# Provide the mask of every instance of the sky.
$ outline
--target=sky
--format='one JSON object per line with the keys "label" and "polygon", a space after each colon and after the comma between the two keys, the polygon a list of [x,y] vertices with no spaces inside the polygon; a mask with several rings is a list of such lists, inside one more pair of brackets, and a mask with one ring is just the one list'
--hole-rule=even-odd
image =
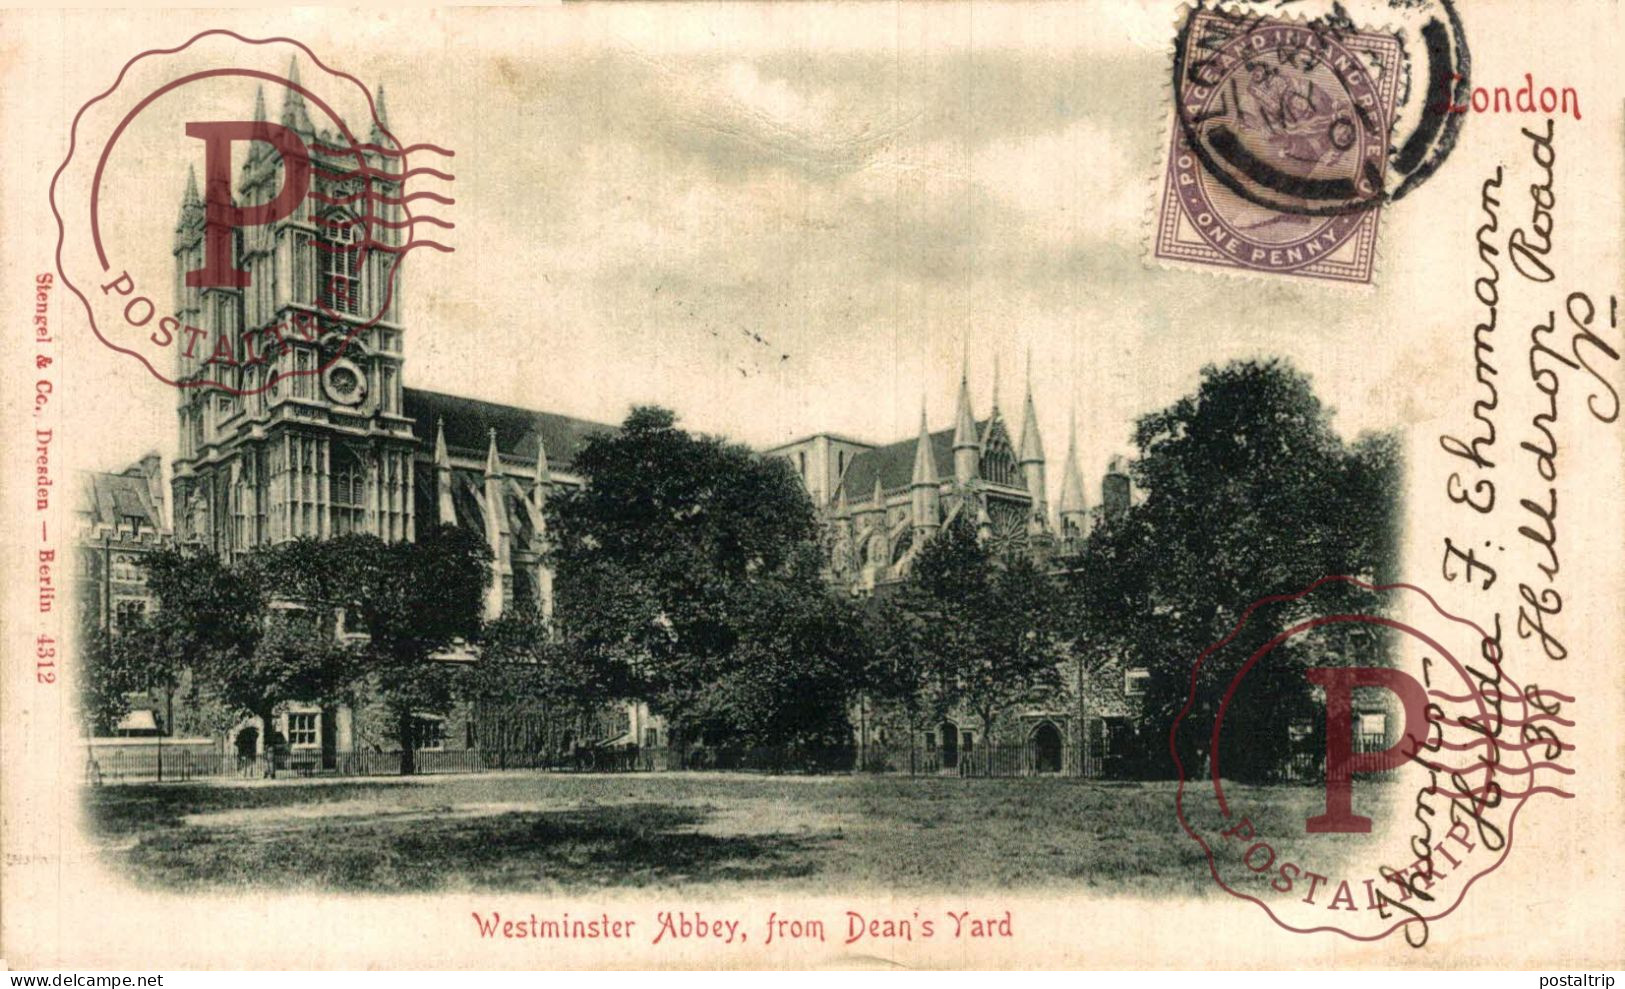
{"label": "sky", "polygon": [[[406,25],[382,20],[326,54],[336,64],[384,87],[396,136],[455,148],[455,206],[436,211],[457,228],[436,233],[455,253],[414,252],[403,274],[408,385],[616,423],[635,402],[671,406],[686,426],[763,447],[824,430],[881,443],[914,436],[923,404],[933,428],[949,427],[963,361],[979,417],[991,404],[997,367],[1000,406],[1017,430],[1029,366],[1055,497],[1072,416],[1090,498],[1110,457],[1129,452],[1133,419],[1191,392],[1205,363],[1282,355],[1310,374],[1344,434],[1391,426],[1405,415],[1409,357],[1403,345],[1368,355],[1361,328],[1383,315],[1373,292],[1162,268],[1146,259],[1146,226],[1168,130],[1168,27],[1146,12],[1104,22],[1054,7],[1033,15],[980,5],[931,20],[904,6],[818,8],[826,15],[726,5],[670,31],[632,13],[564,13],[551,32],[519,32],[499,14],[463,22],[420,60],[389,57]],[[122,428],[86,438],[93,466],[116,468],[153,448],[172,453],[174,394],[122,367],[122,387],[105,399]],[[150,195],[151,223],[171,228],[188,163],[202,168],[201,143],[169,142],[141,172],[151,188],[174,187],[174,199]],[[881,18],[869,32],[834,21]]]}

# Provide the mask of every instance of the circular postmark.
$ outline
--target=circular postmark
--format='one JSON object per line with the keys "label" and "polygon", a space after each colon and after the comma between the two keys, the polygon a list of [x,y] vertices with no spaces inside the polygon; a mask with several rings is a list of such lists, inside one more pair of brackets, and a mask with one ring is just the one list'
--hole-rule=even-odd
{"label": "circular postmark", "polygon": [[183,389],[212,389],[232,395],[281,394],[290,378],[324,381],[348,349],[391,346],[371,330],[393,326],[395,285],[402,257],[418,247],[451,248],[413,234],[417,223],[444,223],[413,212],[413,199],[453,202],[440,194],[408,191],[407,181],[425,175],[449,181],[444,171],[409,166],[408,154],[450,156],[434,145],[403,146],[391,133],[381,103],[358,78],[329,66],[305,45],[288,38],[251,39],[227,30],[208,30],[174,48],[141,52],[129,60],[106,90],[91,98],[74,116],[67,156],[51,180],[50,201],[58,226],[57,266],[63,283],[82,302],[92,330],[105,345],[138,361],[159,380]]}
{"label": "circular postmark", "polygon": [[1270,222],[1270,214],[1323,219],[1358,214],[1403,197],[1440,167],[1454,145],[1462,119],[1447,112],[1452,94],[1464,93],[1469,58],[1460,20],[1449,0],[1387,0],[1376,13],[1396,26],[1382,29],[1359,29],[1340,3],[1294,5],[1292,17],[1279,16],[1279,5],[1256,2],[1213,4],[1198,0],[1181,24],[1174,43],[1173,69],[1177,154],[1185,154],[1204,180],[1182,189],[1207,200],[1215,234],[1235,239],[1255,227],[1266,251],[1299,247],[1301,256],[1320,256],[1309,247],[1342,242],[1355,227],[1331,224],[1284,226]]}
{"label": "circular postmark", "polygon": [[1472,886],[1507,860],[1518,812],[1534,794],[1570,795],[1548,781],[1565,774],[1562,705],[1573,699],[1516,682],[1503,667],[1498,625],[1493,633],[1446,611],[1422,589],[1407,584],[1373,585],[1349,577],[1328,577],[1299,592],[1266,598],[1248,607],[1230,633],[1202,653],[1193,664],[1189,694],[1170,731],[1170,750],[1180,777],[1175,809],[1182,828],[1201,846],[1213,880],[1229,894],[1258,906],[1276,925],[1297,933],[1329,932],[1369,942],[1401,932],[1411,945],[1425,944],[1431,924],[1454,912]]}

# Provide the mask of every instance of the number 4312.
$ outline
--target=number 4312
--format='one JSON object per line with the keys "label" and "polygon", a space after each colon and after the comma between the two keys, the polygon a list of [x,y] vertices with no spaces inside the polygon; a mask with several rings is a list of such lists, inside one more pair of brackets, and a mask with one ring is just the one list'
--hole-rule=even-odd
{"label": "number 4312", "polygon": [[41,634],[36,637],[36,679],[39,684],[54,684],[56,680],[55,660],[56,654],[56,645],[54,639],[48,635]]}

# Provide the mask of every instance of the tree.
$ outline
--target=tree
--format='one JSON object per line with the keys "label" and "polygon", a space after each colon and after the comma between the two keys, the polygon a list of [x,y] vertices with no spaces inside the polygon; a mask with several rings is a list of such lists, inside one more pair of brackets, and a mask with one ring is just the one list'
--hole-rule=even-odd
{"label": "tree", "polygon": [[628,692],[618,666],[592,662],[591,656],[557,636],[554,624],[543,619],[534,607],[521,605],[486,623],[480,634],[480,661],[467,670],[458,694],[474,704],[480,719],[478,728],[504,758],[509,750],[557,749],[567,730],[571,730],[593,710]]}
{"label": "tree", "polygon": [[698,714],[712,740],[781,748],[811,747],[815,758],[834,747],[845,749],[853,736],[847,709],[869,663],[865,628],[856,603],[824,591],[810,549],[803,574],[786,579],[750,581],[738,589],[734,607],[737,642],[721,665],[713,688],[707,691]]}
{"label": "tree", "polygon": [[[1053,600],[1055,587],[1026,555],[995,559],[962,513],[919,551],[900,605],[914,614],[923,632],[923,651],[945,708],[962,703],[980,719],[984,739],[990,740],[994,725],[1008,708],[1059,689],[1061,682]],[[986,747],[989,772],[992,768],[992,744]]]}
{"label": "tree", "polygon": [[[1269,595],[1298,592],[1327,575],[1383,578],[1394,571],[1398,458],[1392,438],[1372,435],[1349,447],[1331,428],[1330,417],[1305,376],[1283,361],[1266,359],[1204,368],[1197,392],[1140,419],[1134,433],[1139,456],[1130,469],[1145,498],[1118,517],[1100,518],[1069,581],[1071,631],[1081,643],[1151,672],[1145,702],[1150,738],[1161,739],[1187,699],[1195,658],[1231,631],[1247,606]],[[1289,722],[1313,716],[1313,700],[1302,667],[1379,660],[1382,640],[1367,627],[1345,626],[1293,640],[1250,673],[1227,718],[1227,735],[1248,739],[1225,764],[1238,775],[1264,776],[1282,763]],[[1276,631],[1315,608],[1376,608],[1376,599],[1351,584],[1337,584],[1311,604],[1283,603],[1246,626],[1224,656],[1247,656]],[[1211,723],[1213,708],[1237,668],[1217,662],[1204,667],[1191,724]],[[1187,767],[1203,756],[1202,732],[1188,732],[1179,739]]]}
{"label": "tree", "polygon": [[356,655],[337,638],[326,612],[300,605],[281,607],[282,602],[273,602],[262,621],[259,635],[247,657],[232,659],[232,670],[217,670],[214,679],[220,684],[222,700],[229,706],[257,714],[268,755],[266,773],[274,777],[276,768],[272,723],[276,706],[290,701],[333,702],[347,699],[356,676]]}
{"label": "tree", "polygon": [[147,678],[141,664],[146,657],[145,651],[131,648],[121,637],[110,636],[100,622],[82,623],[77,640],[81,660],[78,679],[81,691],[81,710],[86,726],[86,736],[109,735],[130,709],[129,694],[146,688]]}
{"label": "tree", "polygon": [[[128,639],[123,648],[131,651],[130,663],[140,669],[141,688],[162,693],[166,701],[166,731],[173,726],[173,697],[186,675],[214,678],[239,672],[237,660],[251,653],[260,635],[261,594],[250,576],[227,565],[212,554],[166,547],[145,555],[142,561],[149,591],[157,601],[155,611],[129,630],[120,630],[115,639]],[[259,713],[250,707],[244,713]]]}
{"label": "tree", "polygon": [[[815,569],[795,563],[817,545],[817,517],[802,485],[783,460],[761,458],[745,447],[682,431],[667,409],[634,408],[618,432],[592,437],[574,460],[584,485],[549,499],[547,510],[559,591],[554,615],[566,640],[589,664],[617,667],[679,735],[700,732],[705,721],[718,728],[710,692],[738,667],[735,651],[751,636],[764,634],[757,602],[768,599],[821,598],[830,593]],[[773,648],[759,643],[747,647],[760,654]]]}
{"label": "tree", "polygon": [[867,644],[867,667],[862,671],[861,688],[883,707],[902,713],[910,747],[910,770],[914,767],[916,734],[945,716],[949,697],[928,652],[929,632],[926,615],[935,610],[918,606],[908,607],[893,595],[881,594],[869,598],[864,613],[864,638]]}
{"label": "tree", "polygon": [[335,640],[331,613],[316,603],[298,599],[286,573],[319,568],[325,561],[312,540],[302,540],[239,557],[228,564],[208,552],[163,551],[148,556],[149,587],[160,603],[151,623],[155,649],[191,672],[194,686],[225,712],[256,716],[267,755],[266,773],[276,775],[273,722],[276,706],[294,700],[324,701],[342,698],[355,676],[354,657]]}
{"label": "tree", "polygon": [[361,650],[362,667],[371,686],[379,691],[390,710],[401,752],[401,774],[415,772],[416,712],[443,709],[451,702],[460,668],[442,655],[459,642],[473,642],[480,632],[484,592],[489,576],[489,549],[478,533],[451,525],[438,525],[419,531],[416,541],[385,543],[372,536],[355,536],[325,543],[327,557],[335,561],[332,573],[346,576],[328,592],[346,603],[368,638]]}

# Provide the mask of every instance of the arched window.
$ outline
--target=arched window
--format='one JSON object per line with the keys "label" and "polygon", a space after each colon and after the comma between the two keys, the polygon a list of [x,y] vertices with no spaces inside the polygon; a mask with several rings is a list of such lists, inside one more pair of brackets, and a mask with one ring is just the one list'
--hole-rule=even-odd
{"label": "arched window", "polygon": [[337,313],[354,314],[360,313],[360,262],[362,250],[360,244],[365,228],[354,218],[342,211],[333,211],[318,219],[319,235],[317,246],[319,257],[319,273],[318,298],[322,306]]}
{"label": "arched window", "polygon": [[337,449],[335,453],[330,486],[331,516],[332,531],[335,536],[365,531],[365,469],[360,457],[348,449]]}
{"label": "arched window", "polygon": [[995,420],[987,430],[980,466],[981,476],[990,483],[1007,486],[1017,486],[1017,463],[1013,447],[1008,434],[1000,420]]}

